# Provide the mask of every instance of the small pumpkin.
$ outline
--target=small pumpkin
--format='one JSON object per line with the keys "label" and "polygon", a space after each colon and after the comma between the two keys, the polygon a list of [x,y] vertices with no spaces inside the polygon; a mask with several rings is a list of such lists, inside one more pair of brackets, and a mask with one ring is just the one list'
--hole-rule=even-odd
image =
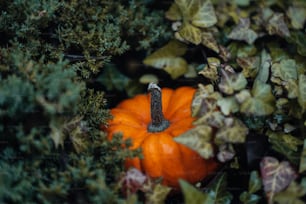
{"label": "small pumpkin", "polygon": [[213,159],[207,160],[200,157],[196,152],[185,146],[174,141],[173,138],[185,132],[193,127],[192,123],[194,119],[191,115],[190,108],[195,89],[190,87],[181,87],[175,90],[167,88],[160,89],[156,84],[151,83],[148,88],[152,95],[138,95],[133,98],[125,100],[115,108],[111,110],[113,117],[107,129],[108,137],[111,140],[114,134],[121,132],[125,139],[132,138],[132,145],[131,149],[142,148],[143,159],[135,158],[127,159],[125,163],[126,168],[134,167],[145,173],[152,178],[163,177],[163,184],[176,188],[179,187],[178,179],[183,179],[191,183],[194,183],[201,180],[216,169],[217,164]]}

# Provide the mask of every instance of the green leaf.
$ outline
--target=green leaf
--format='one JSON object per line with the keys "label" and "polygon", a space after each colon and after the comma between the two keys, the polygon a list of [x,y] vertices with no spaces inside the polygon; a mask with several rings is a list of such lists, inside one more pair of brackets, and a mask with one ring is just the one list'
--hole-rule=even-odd
{"label": "green leaf", "polygon": [[194,26],[198,27],[205,28],[212,26],[217,23],[217,20],[213,5],[212,4],[210,0],[175,0],[175,2],[178,6],[182,12],[183,14],[184,21],[188,21],[189,22]]}
{"label": "green leaf", "polygon": [[219,90],[226,94],[232,94],[236,91],[239,91],[246,87],[247,83],[247,81],[243,74],[241,73],[236,73],[233,71],[229,71],[225,69],[221,69],[221,79],[219,85],[218,83]]}
{"label": "green leaf", "polygon": [[297,69],[296,65],[295,60],[291,59],[284,59],[279,62],[281,63],[274,63],[271,68],[272,74],[272,78],[280,78],[281,80],[286,82],[290,80],[290,79],[297,80],[298,76],[297,73]]}
{"label": "green leaf", "polygon": [[299,75],[298,86],[298,101],[299,105],[302,107],[302,111],[303,113],[306,109],[306,75]]}
{"label": "green leaf", "polygon": [[261,197],[255,194],[252,194],[246,191],[242,192],[244,193],[241,193],[239,198],[242,203],[247,204],[256,204],[260,201]]}
{"label": "green leaf", "polygon": [[250,0],[235,0],[235,3],[239,6],[249,6],[250,2]]}
{"label": "green leaf", "polygon": [[248,18],[240,18],[239,23],[230,33],[228,36],[228,38],[235,40],[238,40],[247,42],[249,44],[253,44],[255,40],[256,40],[258,36],[256,32],[254,30],[250,29],[250,19]]}
{"label": "green leaf", "polygon": [[216,134],[216,140],[217,140],[230,143],[241,143],[245,142],[246,137],[248,133],[248,129],[239,119],[235,118],[226,118],[224,121],[224,125],[219,129],[218,130]]}
{"label": "green leaf", "polygon": [[268,81],[269,77],[271,62],[271,57],[268,52],[264,49],[265,50],[262,50],[260,58],[260,68],[256,77],[256,80],[260,80],[262,83],[266,83]]}
{"label": "green leaf", "polygon": [[180,57],[181,56],[185,54],[187,48],[186,47],[183,43],[176,41],[172,40],[174,41],[171,41],[163,47],[159,49],[150,55],[145,58],[143,62],[147,65],[152,66],[158,69],[162,69],[169,73],[172,78],[175,79],[184,74],[188,69],[188,65],[184,58]]}
{"label": "green leaf", "polygon": [[252,171],[250,175],[249,184],[249,191],[250,193],[254,193],[260,190],[262,185],[261,179],[257,171]]}
{"label": "green leaf", "polygon": [[287,14],[291,21],[291,24],[294,29],[302,29],[306,20],[306,9],[305,7],[297,6],[290,6],[287,11]]}
{"label": "green leaf", "polygon": [[179,182],[183,192],[184,198],[185,203],[192,204],[200,204],[205,203],[210,204],[214,203],[214,200],[209,195],[198,190],[193,186],[185,181],[181,179],[180,178]]}
{"label": "green leaf", "polygon": [[258,116],[263,116],[272,114],[275,108],[274,103],[275,99],[273,95],[272,94],[271,87],[269,84],[265,84],[259,81],[255,81],[253,85],[252,92],[251,90],[252,97],[248,98],[242,102],[241,106],[240,107],[240,111],[246,114],[248,114]]}
{"label": "green leaf", "polygon": [[306,194],[306,189],[304,186],[300,185],[293,181],[285,191],[280,192],[276,194],[273,200],[275,202],[279,204],[289,204],[287,203],[294,204],[302,204],[306,203],[304,202],[302,197]]}
{"label": "green leaf", "polygon": [[216,181],[215,180],[211,188],[209,188],[208,193],[211,198],[213,201],[213,203],[219,203],[226,204],[230,204],[233,197],[227,190],[226,192],[227,186],[227,176],[224,172]]}
{"label": "green leaf", "polygon": [[303,149],[301,153],[300,160],[299,169],[299,173],[301,173],[305,171],[306,169],[306,139],[304,139]]}
{"label": "green leaf", "polygon": [[207,159],[213,157],[214,155],[213,147],[211,143],[212,132],[212,128],[210,126],[206,125],[199,125],[194,128],[184,133],[179,136],[174,138],[175,141],[182,144],[187,146],[200,154],[202,157]]}
{"label": "green leaf", "polygon": [[289,37],[290,35],[289,29],[288,28],[284,20],[284,14],[282,13],[273,13],[272,17],[271,17],[266,25],[266,28],[269,34],[271,35],[275,34],[280,36],[283,37]]}
{"label": "green leaf", "polygon": [[235,97],[233,96],[229,97],[225,97],[221,98],[217,101],[217,103],[220,108],[222,113],[227,116],[231,113],[235,113],[239,111],[239,105]]}

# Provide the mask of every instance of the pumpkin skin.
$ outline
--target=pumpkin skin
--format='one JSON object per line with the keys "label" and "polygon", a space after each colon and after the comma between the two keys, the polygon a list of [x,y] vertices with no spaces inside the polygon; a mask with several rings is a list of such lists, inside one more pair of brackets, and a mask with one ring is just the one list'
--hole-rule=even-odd
{"label": "pumpkin skin", "polygon": [[191,117],[191,104],[195,89],[188,87],[181,87],[175,90],[167,88],[162,88],[162,107],[165,119],[170,122],[170,126],[161,132],[150,132],[146,129],[151,121],[150,112],[150,95],[138,95],[133,98],[125,100],[115,108],[111,110],[113,117],[106,130],[108,134],[108,139],[112,140],[113,134],[122,132],[124,139],[132,138],[132,145],[129,149],[135,149],[140,147],[142,149],[143,159],[135,158],[126,160],[125,165],[126,168],[134,167],[145,173],[152,178],[163,177],[163,184],[175,188],[179,187],[178,179],[183,179],[191,183],[197,182],[201,180],[211,173],[215,171],[218,165],[216,161],[203,159],[196,152],[185,146],[174,141],[173,138],[185,132],[193,127],[192,123],[195,118]]}

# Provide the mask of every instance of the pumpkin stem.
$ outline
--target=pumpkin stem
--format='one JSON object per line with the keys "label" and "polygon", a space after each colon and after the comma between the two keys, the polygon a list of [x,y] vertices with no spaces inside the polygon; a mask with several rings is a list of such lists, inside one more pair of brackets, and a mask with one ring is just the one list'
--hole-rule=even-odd
{"label": "pumpkin stem", "polygon": [[166,120],[163,114],[162,109],[162,100],[161,102],[162,96],[160,95],[162,95],[160,87],[156,84],[154,83],[150,83],[148,87],[148,90],[151,94],[151,102],[150,100],[151,108],[150,106],[151,114],[151,122],[148,126],[148,131],[151,132],[160,132],[164,130],[169,127],[170,123],[168,120]]}

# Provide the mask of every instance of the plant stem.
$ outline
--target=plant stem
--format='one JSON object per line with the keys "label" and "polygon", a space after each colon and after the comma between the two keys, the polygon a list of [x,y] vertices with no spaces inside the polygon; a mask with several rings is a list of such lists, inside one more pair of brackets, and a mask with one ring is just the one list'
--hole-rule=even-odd
{"label": "plant stem", "polygon": [[166,120],[163,114],[162,109],[162,93],[160,88],[157,84],[153,83],[150,83],[148,87],[148,90],[151,94],[150,106],[151,114],[151,122],[148,126],[148,131],[151,132],[160,132],[164,130],[169,127],[170,123],[168,120]]}

